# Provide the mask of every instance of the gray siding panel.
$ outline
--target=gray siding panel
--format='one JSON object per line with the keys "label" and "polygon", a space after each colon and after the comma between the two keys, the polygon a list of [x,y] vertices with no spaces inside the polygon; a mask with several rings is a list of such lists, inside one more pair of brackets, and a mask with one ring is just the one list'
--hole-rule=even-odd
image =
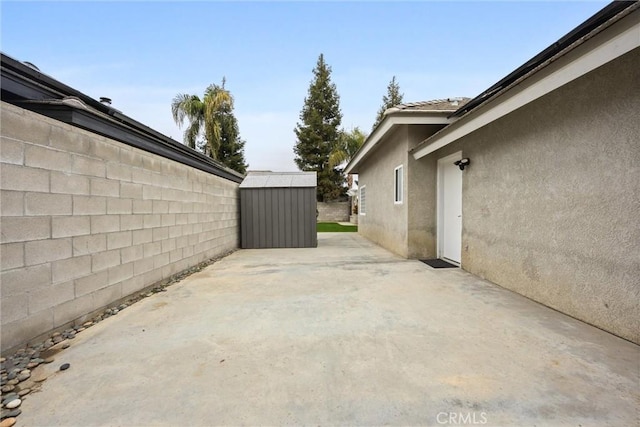
{"label": "gray siding panel", "polygon": [[280,248],[317,247],[316,218],[316,204],[315,187],[287,188],[262,188],[241,188],[240,192],[241,210],[241,240],[242,248]]}

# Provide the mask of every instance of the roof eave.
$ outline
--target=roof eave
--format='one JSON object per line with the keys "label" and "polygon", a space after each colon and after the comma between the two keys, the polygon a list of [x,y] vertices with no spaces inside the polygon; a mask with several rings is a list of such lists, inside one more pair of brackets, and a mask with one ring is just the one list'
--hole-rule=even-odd
{"label": "roof eave", "polygon": [[355,154],[345,168],[345,173],[350,174],[357,173],[357,168],[360,164],[384,138],[387,135],[397,126],[402,125],[409,125],[432,124],[447,125],[452,121],[449,117],[453,110],[400,110],[388,111],[385,115],[382,120],[365,141],[362,146]]}

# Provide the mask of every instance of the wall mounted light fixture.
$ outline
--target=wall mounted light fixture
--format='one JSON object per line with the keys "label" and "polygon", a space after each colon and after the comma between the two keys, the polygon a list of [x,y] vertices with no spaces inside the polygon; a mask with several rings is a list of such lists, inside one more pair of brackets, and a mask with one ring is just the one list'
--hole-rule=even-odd
{"label": "wall mounted light fixture", "polygon": [[453,163],[460,168],[460,170],[464,170],[466,166],[468,166],[470,163],[470,159],[468,158],[464,158]]}

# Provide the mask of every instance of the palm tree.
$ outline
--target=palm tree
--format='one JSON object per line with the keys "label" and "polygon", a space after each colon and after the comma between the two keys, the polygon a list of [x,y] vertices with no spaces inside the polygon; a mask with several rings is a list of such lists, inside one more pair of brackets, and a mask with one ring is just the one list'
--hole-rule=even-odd
{"label": "palm tree", "polygon": [[355,127],[350,131],[342,131],[336,145],[332,150],[329,157],[329,167],[334,168],[345,162],[348,163],[363,144],[368,135],[361,131],[359,127]]}
{"label": "palm tree", "polygon": [[221,128],[220,121],[220,112],[224,109],[226,105],[233,106],[233,99],[229,91],[224,88],[225,82],[224,77],[221,86],[213,84],[206,88],[202,101],[197,95],[179,94],[174,97],[171,107],[174,121],[181,128],[186,118],[189,123],[184,133],[184,141],[191,148],[196,149],[196,140],[203,132],[210,156],[215,159],[217,158],[220,141]]}

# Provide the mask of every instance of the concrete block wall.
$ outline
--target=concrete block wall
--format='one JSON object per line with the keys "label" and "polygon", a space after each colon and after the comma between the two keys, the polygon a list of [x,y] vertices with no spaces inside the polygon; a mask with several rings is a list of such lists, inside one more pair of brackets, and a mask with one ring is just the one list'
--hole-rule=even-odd
{"label": "concrete block wall", "polygon": [[37,336],[82,318],[90,313],[190,267],[238,247],[239,229],[238,184],[3,102],[1,106],[0,157],[0,234],[1,346],[3,351],[25,343]]}
{"label": "concrete block wall", "polygon": [[322,202],[318,202],[317,205],[318,213],[317,222],[349,222],[350,212],[350,202],[332,202],[326,203]]}

